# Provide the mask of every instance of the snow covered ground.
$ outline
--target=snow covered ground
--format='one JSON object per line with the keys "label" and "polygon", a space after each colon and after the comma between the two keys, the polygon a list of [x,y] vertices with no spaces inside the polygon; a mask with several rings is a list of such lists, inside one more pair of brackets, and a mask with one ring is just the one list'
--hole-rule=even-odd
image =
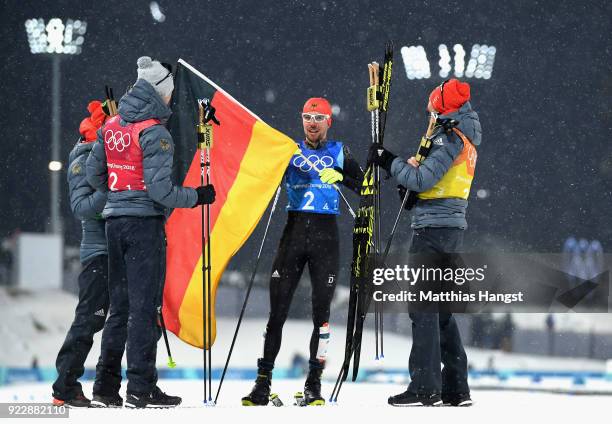
{"label": "snow covered ground", "polygon": [[[163,390],[183,397],[183,404],[178,408],[170,410],[87,409],[70,411],[70,422],[105,423],[115,422],[148,423],[195,422],[199,420],[212,423],[297,423],[320,424],[416,422],[491,423],[571,423],[590,415],[600,417],[604,422],[609,409],[610,397],[596,396],[575,396],[555,394],[502,391],[476,391],[472,393],[475,404],[470,408],[395,408],[387,405],[387,397],[405,390],[404,385],[363,383],[348,383],[343,387],[338,405],[300,408],[292,405],[293,393],[302,388],[303,380],[276,380],[273,384],[273,391],[279,394],[286,407],[277,408],[270,405],[265,407],[240,407],[240,398],[250,391],[251,381],[225,381],[218,405],[214,407],[203,407],[202,402],[202,383],[198,381],[166,380],[158,383]],[[0,402],[48,402],[50,398],[50,388],[48,384],[8,386],[0,388]],[[323,385],[324,394],[330,392],[332,386],[328,383]],[[85,385],[85,393],[91,393],[91,383]],[[213,380],[213,392],[217,385]]]}
{"label": "snow covered ground", "polygon": [[[60,291],[39,292],[14,296],[8,294],[5,288],[0,288],[0,338],[2,345],[0,352],[0,367],[29,367],[35,357],[40,367],[53,367],[57,353],[73,318],[77,299],[74,295]],[[605,361],[567,358],[557,358],[509,353],[501,351],[467,348],[469,360],[473,369],[488,369],[492,365],[499,370],[516,370],[602,372],[606,370]],[[411,338],[385,332],[385,361],[375,361],[374,333],[366,329],[364,333],[364,343],[361,363],[362,369],[406,369]],[[230,366],[240,368],[254,368],[263,346],[264,319],[249,319],[248,313],[239,334]],[[283,345],[276,362],[277,368],[289,367],[295,354],[306,354],[313,323],[307,321],[289,320],[283,329]],[[218,336],[213,349],[213,367],[223,367],[236,323],[236,318],[221,318],[217,320]],[[173,357],[179,367],[201,367],[202,359],[201,351],[184,343],[169,333]],[[328,354],[328,368],[337,372],[344,354],[345,323],[331,322],[331,338]],[[94,345],[86,362],[86,367],[95,367],[99,350],[100,332],[94,339]],[[158,348],[158,367],[166,367],[167,356],[161,342]]]}
{"label": "snow covered ground", "polygon": [[[394,334],[385,334],[385,362],[374,360],[372,331],[365,331],[362,358],[362,370],[380,371],[369,375],[369,382],[345,383],[337,406],[299,408],[291,405],[293,393],[303,388],[303,380],[274,379],[273,389],[285,403],[286,407],[247,408],[240,406],[240,398],[248,393],[252,385],[251,380],[226,380],[217,407],[204,407],[202,403],[202,383],[198,380],[162,380],[159,385],[163,390],[183,397],[184,405],[174,410],[71,410],[71,420],[75,422],[148,422],[168,424],[168,420],[203,420],[254,423],[284,422],[318,424],[341,424],[348,419],[353,423],[418,419],[449,420],[459,423],[495,422],[500,423],[571,422],[584,417],[586,413],[604,415],[612,398],[608,396],[554,394],[539,391],[602,392],[612,393],[612,378],[587,379],[578,385],[573,378],[546,377],[538,381],[531,376],[511,375],[512,370],[533,371],[593,372],[604,373],[606,366],[604,361],[524,355],[477,349],[468,349],[470,364],[476,370],[486,369],[493,363],[498,371],[510,371],[508,378],[487,375],[470,379],[475,405],[471,408],[394,408],[387,405],[387,397],[405,390],[407,375],[407,359],[412,339]],[[28,367],[35,356],[41,368],[52,368],[58,350],[72,319],[77,298],[64,292],[39,293],[14,297],[0,289],[0,367]],[[243,324],[230,367],[253,369],[261,350],[265,319],[246,319]],[[312,325],[309,321],[289,320],[285,326],[283,345],[277,363],[279,369],[288,368],[295,353],[306,353]],[[18,383],[0,387],[0,402],[49,402],[51,394],[50,382],[38,383]],[[324,374],[323,394],[329,395],[343,355],[344,324],[332,322],[332,340],[330,345],[328,367]],[[220,318],[218,322],[218,338],[213,351],[213,368],[222,367],[235,325],[235,319]],[[180,368],[201,368],[202,355],[200,351],[171,336],[173,356]],[[93,369],[99,350],[99,333],[85,366]],[[161,343],[158,350],[158,368],[164,369],[167,355]],[[91,395],[92,381],[85,381],[84,386],[85,394]],[[213,389],[216,393],[217,382],[213,381]]]}

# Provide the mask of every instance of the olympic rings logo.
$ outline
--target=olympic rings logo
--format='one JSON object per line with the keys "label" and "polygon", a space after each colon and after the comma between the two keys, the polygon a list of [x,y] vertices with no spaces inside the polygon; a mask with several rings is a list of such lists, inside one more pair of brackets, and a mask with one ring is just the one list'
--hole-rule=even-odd
{"label": "olympic rings logo", "polygon": [[333,162],[333,158],[327,155],[319,157],[316,155],[310,155],[307,159],[302,156],[297,156],[293,159],[292,164],[297,168],[304,172],[309,172],[314,168],[315,170],[319,170],[319,166],[322,166],[322,168],[327,168],[332,166]]}
{"label": "olympic rings logo", "polygon": [[110,129],[105,132],[105,142],[109,150],[116,150],[117,152],[121,152],[125,150],[131,143],[131,137],[129,133],[123,133],[120,131],[114,132]]}

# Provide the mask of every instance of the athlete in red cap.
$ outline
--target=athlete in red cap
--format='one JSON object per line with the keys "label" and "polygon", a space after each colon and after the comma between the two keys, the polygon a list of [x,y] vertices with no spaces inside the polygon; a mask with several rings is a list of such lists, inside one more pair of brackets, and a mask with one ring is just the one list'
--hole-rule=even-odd
{"label": "athlete in red cap", "polygon": [[[410,247],[410,253],[433,255],[431,260],[439,264],[444,262],[452,254],[460,252],[467,223],[465,218],[469,194],[474,175],[477,158],[476,147],[481,143],[481,128],[478,116],[470,104],[470,85],[452,78],[437,86],[430,94],[427,107],[435,121],[435,126],[428,139],[432,140],[430,153],[420,163],[413,157],[405,161],[385,149],[375,146],[370,152],[375,162],[385,169],[405,188],[418,194],[412,218],[413,235]],[[435,406],[443,404],[455,406],[468,406],[472,404],[467,379],[467,358],[453,314],[440,306],[439,313],[421,313],[411,312],[413,341],[409,362],[411,381],[407,391],[389,398],[388,403],[394,406]],[[417,268],[423,264],[410,264]]]}
{"label": "athlete in red cap", "polygon": [[305,104],[301,114],[305,138],[296,141],[301,152],[292,158],[284,176],[284,181],[289,202],[287,206],[288,218],[273,266],[270,284],[270,303],[271,309],[266,329],[263,355],[258,360],[258,377],[250,394],[242,399],[243,405],[266,405],[269,400],[274,362],[281,346],[282,329],[288,314],[291,301],[306,263],[309,267],[312,289],[313,330],[310,341],[309,371],[304,388],[304,400],[307,405],[321,405],[325,402],[321,394],[321,375],[325,365],[327,346],[329,339],[329,324],[330,306],[336,284],[336,278],[339,267],[339,241],[336,217],[339,213],[339,196],[337,182],[358,193],[364,175],[358,164],[350,155],[347,147],[340,141],[328,140],[327,134],[332,122],[332,108],[325,98],[311,98]]}
{"label": "athlete in red cap", "polygon": [[[80,248],[80,259],[82,269],[78,277],[79,297],[73,321],[56,359],[57,377],[53,384],[53,404],[57,406],[78,407],[88,407],[93,404],[84,394],[79,379],[84,374],[84,363],[92,347],[94,334],[105,328],[102,339],[108,337],[108,329],[104,327],[109,308],[108,275],[108,254],[104,219],[100,216],[107,199],[106,193],[95,189],[88,184],[85,172],[86,160],[97,137],[97,132],[109,116],[108,112],[100,101],[92,100],[88,106],[89,116],[82,120],[79,129],[81,135],[69,156],[68,177],[70,205],[75,216],[82,222],[82,238]],[[102,401],[103,406],[122,406],[122,399],[119,394],[121,366],[121,359],[124,353],[123,349],[114,356],[101,357],[97,366],[93,393],[95,406]]]}

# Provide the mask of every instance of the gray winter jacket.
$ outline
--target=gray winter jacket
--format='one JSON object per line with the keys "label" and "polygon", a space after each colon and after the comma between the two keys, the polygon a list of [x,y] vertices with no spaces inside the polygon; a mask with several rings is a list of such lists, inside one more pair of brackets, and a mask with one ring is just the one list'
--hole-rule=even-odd
{"label": "gray winter jacket", "polygon": [[[146,191],[130,190],[108,192],[108,200],[103,212],[103,217],[132,216],[154,216],[167,215],[168,209],[193,207],[197,200],[197,194],[194,188],[175,186],[172,180],[172,173],[174,145],[171,135],[163,125],[155,125],[142,131],[139,141],[143,152],[143,168]],[[150,119],[157,119],[165,123],[172,113],[170,109],[147,81],[139,79],[130,91],[120,99],[118,110],[121,126]],[[103,136],[104,126],[98,132],[98,138],[87,161],[87,178],[91,185],[99,190],[108,191],[107,183],[108,179],[107,164]]]}
{"label": "gray winter jacket", "polygon": [[[391,167],[391,175],[402,185],[413,191],[422,192],[429,190],[444,176],[463,149],[463,142],[454,132],[447,136],[441,129],[431,138],[435,141],[428,156],[422,164],[417,168],[407,164],[405,160],[399,157],[394,160]],[[435,227],[442,227],[467,228],[467,222],[465,217],[468,201],[461,198],[440,198],[442,199],[418,200],[412,216],[412,228]],[[473,109],[468,101],[458,111],[444,115],[440,115],[440,118],[451,118],[459,121],[457,128],[476,146],[480,145],[482,133],[481,126],[477,113]]]}
{"label": "gray winter jacket", "polygon": [[67,174],[69,189],[69,194],[71,210],[77,218],[81,220],[82,228],[82,236],[80,250],[80,261],[84,264],[99,255],[107,255],[107,243],[105,233],[105,222],[101,215],[107,199],[106,193],[97,191],[91,187],[86,178],[86,161],[94,143],[82,143],[79,140],[72,150],[69,156],[69,165]]}

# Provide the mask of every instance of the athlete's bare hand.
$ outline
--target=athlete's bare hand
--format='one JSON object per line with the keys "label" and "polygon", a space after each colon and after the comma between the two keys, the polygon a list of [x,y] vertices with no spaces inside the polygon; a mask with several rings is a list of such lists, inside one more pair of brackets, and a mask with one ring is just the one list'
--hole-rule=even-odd
{"label": "athlete's bare hand", "polygon": [[411,165],[416,168],[417,166],[418,168],[419,164],[415,158],[414,156],[407,160],[407,163]]}

